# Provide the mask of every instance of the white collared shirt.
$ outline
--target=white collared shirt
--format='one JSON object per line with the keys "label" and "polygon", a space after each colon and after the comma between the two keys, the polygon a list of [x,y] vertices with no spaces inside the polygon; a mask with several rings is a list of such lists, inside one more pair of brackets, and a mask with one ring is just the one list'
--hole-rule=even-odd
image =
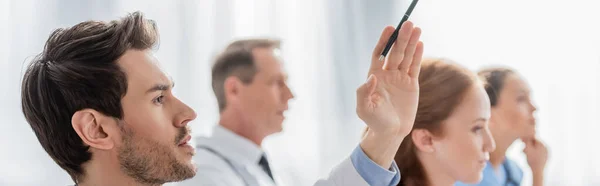
{"label": "white collared shirt", "polygon": [[[196,176],[188,180],[182,182],[176,183],[176,186],[275,186],[276,182],[281,184],[277,176],[277,172],[273,172],[275,183],[262,169],[258,163],[261,157],[264,153],[262,149],[250,141],[226,129],[218,124],[213,130],[213,135],[207,138],[203,137],[197,139],[197,153],[193,159],[198,169]],[[313,186],[369,186],[369,182],[373,186],[394,186],[400,181],[400,174],[395,161],[390,168],[384,168],[378,165],[370,159],[358,145],[348,158],[342,161],[332,169],[328,176],[315,182]]]}
{"label": "white collared shirt", "polygon": [[[221,185],[236,186],[256,185],[265,186],[275,186],[275,183],[261,167],[259,163],[260,158],[264,155],[264,151],[258,146],[249,140],[236,134],[220,125],[216,125],[213,129],[212,137],[200,137],[196,138],[196,154],[193,159],[198,169],[195,178],[178,183],[177,186]],[[277,180],[276,173],[272,173],[276,181]]]}

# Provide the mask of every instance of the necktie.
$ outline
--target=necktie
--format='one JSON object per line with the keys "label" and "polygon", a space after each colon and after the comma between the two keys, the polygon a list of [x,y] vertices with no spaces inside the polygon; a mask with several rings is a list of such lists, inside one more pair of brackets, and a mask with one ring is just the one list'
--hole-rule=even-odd
{"label": "necktie", "polygon": [[264,171],[268,174],[271,179],[273,179],[272,173],[270,169],[270,167],[268,161],[264,155],[260,158],[259,164]]}

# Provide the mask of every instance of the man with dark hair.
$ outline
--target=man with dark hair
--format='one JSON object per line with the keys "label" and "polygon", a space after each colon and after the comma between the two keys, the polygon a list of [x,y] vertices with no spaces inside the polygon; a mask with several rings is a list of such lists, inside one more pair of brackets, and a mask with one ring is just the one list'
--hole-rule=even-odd
{"label": "man with dark hair", "polygon": [[34,59],[25,73],[22,86],[22,111],[42,146],[55,162],[68,173],[78,186],[99,185],[161,185],[167,182],[178,181],[190,178],[196,174],[194,165],[191,161],[194,153],[194,148],[186,143],[191,139],[187,124],[196,117],[195,112],[175,97],[171,91],[174,84],[157,65],[157,60],[153,55],[152,48],[158,40],[158,33],[153,22],[144,18],[141,13],[137,12],[120,19],[109,22],[89,21],[83,22],[69,28],[58,29],[51,34],[42,53]]}
{"label": "man with dark hair", "polygon": [[[202,185],[235,186],[254,185],[269,186],[276,185],[276,174],[271,171],[268,161],[261,147],[264,138],[282,130],[283,114],[288,108],[288,101],[294,97],[286,82],[286,78],[279,55],[279,41],[268,39],[248,39],[233,42],[218,56],[212,70],[212,87],[218,102],[220,113],[220,120],[210,137],[197,140],[197,154],[194,159],[198,166],[198,176],[178,184],[189,186]],[[386,27],[373,53],[369,79],[357,92],[357,114],[370,128],[358,147],[352,152],[351,156],[332,171],[327,179],[318,181],[316,185],[366,185],[389,186],[398,184],[400,177],[397,167],[393,162],[394,156],[403,139],[411,131],[417,108],[419,87],[418,79],[423,47],[419,39],[421,30],[413,26],[412,22],[406,22],[399,33],[398,39],[385,62],[379,61],[379,57],[388,39],[394,31],[394,27]]]}

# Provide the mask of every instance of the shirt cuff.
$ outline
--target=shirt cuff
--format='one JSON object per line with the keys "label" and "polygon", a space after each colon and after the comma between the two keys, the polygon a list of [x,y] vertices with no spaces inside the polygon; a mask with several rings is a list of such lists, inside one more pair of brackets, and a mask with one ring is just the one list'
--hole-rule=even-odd
{"label": "shirt cuff", "polygon": [[369,185],[374,186],[395,186],[399,183],[400,179],[400,172],[395,161],[394,161],[389,169],[384,168],[374,162],[367,156],[359,145],[354,149],[351,155],[351,160],[355,168],[359,174]]}

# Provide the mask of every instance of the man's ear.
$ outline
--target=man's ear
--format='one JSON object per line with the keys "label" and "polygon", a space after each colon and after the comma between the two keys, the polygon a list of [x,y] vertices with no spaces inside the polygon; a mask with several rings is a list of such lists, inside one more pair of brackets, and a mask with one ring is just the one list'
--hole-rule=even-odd
{"label": "man's ear", "polygon": [[237,100],[241,90],[243,83],[238,77],[234,76],[230,76],[225,80],[224,85],[224,93],[225,97],[228,102],[236,102],[233,100]]}
{"label": "man's ear", "polygon": [[73,128],[85,144],[93,148],[99,149],[106,150],[112,149],[115,145],[115,130],[110,128],[118,127],[115,119],[111,117],[105,115],[95,110],[91,109],[85,109],[77,111],[73,114],[71,123]]}
{"label": "man's ear", "polygon": [[432,133],[425,129],[414,129],[411,133],[411,137],[413,141],[413,142],[418,150],[427,153],[431,153],[435,151],[433,144],[434,137]]}

